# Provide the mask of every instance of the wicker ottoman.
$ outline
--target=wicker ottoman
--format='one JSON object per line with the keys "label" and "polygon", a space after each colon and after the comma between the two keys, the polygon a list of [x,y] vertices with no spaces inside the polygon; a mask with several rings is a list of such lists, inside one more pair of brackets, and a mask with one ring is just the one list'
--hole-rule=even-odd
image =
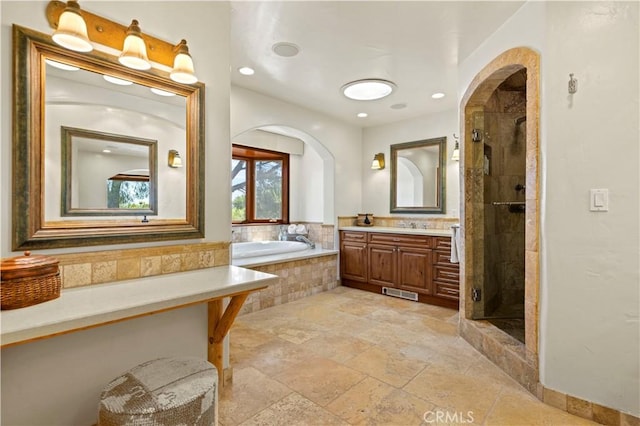
{"label": "wicker ottoman", "polygon": [[162,358],[141,364],[128,371],[108,384],[101,395],[98,426],[125,425],[138,426],[201,425],[217,425],[217,393],[218,373],[213,365],[205,360],[194,358]]}

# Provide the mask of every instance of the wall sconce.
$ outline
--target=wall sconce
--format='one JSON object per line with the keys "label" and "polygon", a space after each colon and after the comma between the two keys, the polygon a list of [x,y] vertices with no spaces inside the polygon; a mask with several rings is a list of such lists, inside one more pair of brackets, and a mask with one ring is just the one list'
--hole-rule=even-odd
{"label": "wall sconce", "polygon": [[187,84],[192,84],[197,82],[191,57],[185,40],[175,45],[141,32],[139,26],[138,21],[134,19],[129,27],[120,24],[84,10],[81,11],[77,1],[70,0],[66,3],[58,0],[52,0],[47,5],[46,14],[50,27],[55,30],[52,36],[53,41],[65,48],[81,52],[87,52],[93,50],[92,42],[118,50],[122,49],[119,61],[125,66],[139,70],[149,70],[152,61],[172,69],[170,73],[170,78],[178,83]]}
{"label": "wall sconce", "polygon": [[455,161],[459,161],[459,143],[458,138],[454,133],[453,136],[455,140],[455,145],[451,158],[451,160]]}
{"label": "wall sconce", "polygon": [[372,162],[371,169],[374,170],[380,170],[385,168],[385,166],[384,153],[379,153],[374,155],[374,158]]}
{"label": "wall sconce", "polygon": [[183,166],[182,160],[178,151],[176,150],[169,150],[168,155],[168,163],[169,167],[176,168],[184,167]]}

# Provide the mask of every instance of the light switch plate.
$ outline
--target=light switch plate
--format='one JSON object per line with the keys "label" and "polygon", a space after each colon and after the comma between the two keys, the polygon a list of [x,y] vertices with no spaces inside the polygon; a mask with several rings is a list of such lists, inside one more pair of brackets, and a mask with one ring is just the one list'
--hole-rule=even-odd
{"label": "light switch plate", "polygon": [[598,212],[601,211],[608,211],[609,209],[608,189],[590,189],[590,211]]}

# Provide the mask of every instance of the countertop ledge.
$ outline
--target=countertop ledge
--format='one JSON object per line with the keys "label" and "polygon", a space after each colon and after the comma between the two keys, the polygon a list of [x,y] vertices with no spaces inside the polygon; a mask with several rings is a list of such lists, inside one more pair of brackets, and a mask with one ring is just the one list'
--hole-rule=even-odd
{"label": "countertop ledge", "polygon": [[352,226],[347,226],[345,227],[340,227],[339,230],[344,231],[367,232],[389,233],[402,234],[419,235],[452,237],[452,230],[432,229],[418,229],[408,228],[386,227],[382,227],[374,226],[370,227]]}
{"label": "countertop ledge", "polygon": [[266,287],[277,279],[276,275],[269,274],[229,265],[176,273],[62,290],[60,298],[32,306],[13,310],[0,311],[0,342],[2,346],[7,346],[140,316],[204,302]]}

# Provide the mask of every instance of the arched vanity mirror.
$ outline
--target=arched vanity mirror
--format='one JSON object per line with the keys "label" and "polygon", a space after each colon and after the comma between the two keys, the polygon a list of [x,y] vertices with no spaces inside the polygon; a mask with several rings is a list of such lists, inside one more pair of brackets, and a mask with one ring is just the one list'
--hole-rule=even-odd
{"label": "arched vanity mirror", "polygon": [[446,137],[430,139],[391,145],[391,188],[390,213],[445,213],[445,181]]}
{"label": "arched vanity mirror", "polygon": [[[52,43],[50,36],[14,25],[13,34],[14,57],[13,166],[13,249],[66,247],[180,239],[204,237],[204,84],[185,85],[173,82],[160,70],[138,71],[123,67],[115,57],[101,52],[79,53],[63,49]],[[176,151],[181,161],[175,162]]]}

